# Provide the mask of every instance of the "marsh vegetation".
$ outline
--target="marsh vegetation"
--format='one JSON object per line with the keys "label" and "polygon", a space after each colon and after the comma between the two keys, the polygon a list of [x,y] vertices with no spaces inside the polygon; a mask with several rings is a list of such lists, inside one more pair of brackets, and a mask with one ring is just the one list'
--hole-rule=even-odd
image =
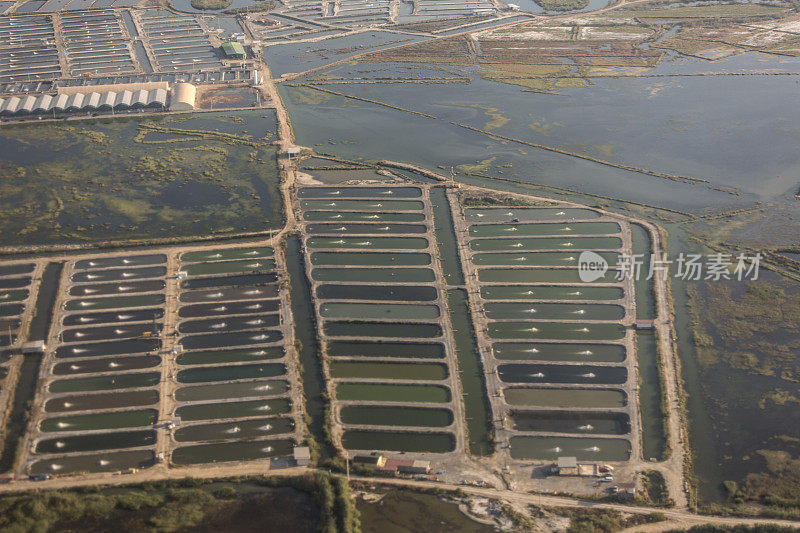
{"label": "marsh vegetation", "polygon": [[762,512],[774,516],[800,516],[800,442],[798,406],[800,402],[800,340],[800,289],[770,273],[755,282],[701,283],[688,289],[693,316],[692,332],[704,396],[709,405],[714,430],[720,437],[720,463],[725,466],[727,480],[723,484],[730,504],[736,507],[756,503],[763,504]]}
{"label": "marsh vegetation", "polygon": [[[277,191],[278,175],[275,149],[271,137],[275,127],[274,115],[245,112],[231,116],[215,114],[197,118],[191,115],[140,119],[124,118],[99,121],[19,125],[4,128],[0,136],[0,168],[4,176],[0,183],[0,222],[4,229],[0,245],[91,243],[110,240],[133,239],[153,240],[184,238],[212,233],[220,235],[268,230],[282,223],[282,210]],[[248,130],[268,132],[262,136],[251,135]]]}
{"label": "marsh vegetation", "polygon": [[268,523],[270,530],[331,533],[338,532],[360,532],[359,515],[345,480],[322,474],[310,474],[292,478],[245,477],[216,480],[183,479],[162,481],[104,489],[94,486],[65,490],[50,490],[37,492],[7,493],[0,497],[0,529],[7,531],[62,531],[81,530],[131,532],[150,531],[168,532],[179,531],[261,530]]}

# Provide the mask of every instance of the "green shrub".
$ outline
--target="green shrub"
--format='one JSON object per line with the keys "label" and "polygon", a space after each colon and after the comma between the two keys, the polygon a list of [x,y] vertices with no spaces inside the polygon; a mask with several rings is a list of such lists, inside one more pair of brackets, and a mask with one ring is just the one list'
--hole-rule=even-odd
{"label": "green shrub", "polygon": [[145,507],[156,507],[163,503],[164,499],[160,494],[149,492],[138,491],[116,496],[116,504],[118,508],[132,511],[141,509]]}
{"label": "green shrub", "polygon": [[232,4],[232,0],[191,0],[191,6],[196,9],[203,10],[219,10],[224,9],[228,7]]}
{"label": "green shrub", "polygon": [[237,495],[237,491],[232,487],[226,486],[218,489],[214,491],[214,497],[222,499],[229,499],[234,497]]}

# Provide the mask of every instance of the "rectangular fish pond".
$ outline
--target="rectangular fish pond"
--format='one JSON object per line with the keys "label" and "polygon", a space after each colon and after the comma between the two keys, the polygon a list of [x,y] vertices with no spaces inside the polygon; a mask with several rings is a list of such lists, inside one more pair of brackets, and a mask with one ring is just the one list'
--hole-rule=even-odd
{"label": "rectangular fish pond", "polygon": [[393,323],[349,321],[347,322],[326,322],[323,329],[325,335],[335,337],[375,337],[398,338],[437,338],[442,336],[443,332],[441,326],[437,323]]}
{"label": "rectangular fish pond", "polygon": [[360,252],[315,252],[310,255],[311,264],[317,266],[425,266],[431,264],[431,255],[426,253],[419,253],[411,252],[407,253],[377,252],[364,253]]}
{"label": "rectangular fish pond", "polygon": [[305,187],[298,190],[298,198],[302,199],[325,198],[323,199],[338,198],[362,198],[381,199],[404,198],[418,198],[422,196],[422,189],[415,187]]}
{"label": "rectangular fish pond", "polygon": [[291,433],[294,429],[294,423],[291,418],[275,417],[270,417],[227,422],[204,424],[198,424],[183,426],[175,430],[174,438],[178,442],[191,442],[229,440],[233,438],[240,439],[256,439],[263,436]]}
{"label": "rectangular fish pond", "polygon": [[158,418],[158,411],[154,409],[145,409],[143,410],[133,410],[118,412],[110,412],[94,414],[47,418],[40,423],[40,428],[43,432],[88,431],[107,429],[116,429],[147,426],[154,424]]}
{"label": "rectangular fish pond", "polygon": [[544,223],[522,224],[483,224],[470,226],[469,235],[474,238],[485,237],[519,237],[542,236],[589,235],[608,235],[617,234],[622,230],[617,222],[569,222],[567,223]]}
{"label": "rectangular fish pond", "polygon": [[133,450],[127,451],[107,452],[83,455],[59,457],[35,461],[31,467],[31,473],[64,474],[79,472],[110,472],[121,471],[133,468],[146,468],[152,466],[155,461],[155,452],[151,450]]}
{"label": "rectangular fish pond", "polygon": [[515,364],[502,364],[498,366],[498,375],[503,382],[510,383],[565,383],[588,384],[624,384],[628,377],[627,367],[613,366],[567,365],[545,364]]}
{"label": "rectangular fish pond", "polygon": [[619,237],[551,237],[513,238],[485,238],[470,240],[470,248],[475,251],[495,251],[556,250],[619,250],[623,244]]}
{"label": "rectangular fish pond", "polygon": [[542,388],[509,387],[503,390],[503,394],[507,403],[513,406],[548,407],[563,408],[621,408],[627,406],[627,395],[623,390],[610,389]]}
{"label": "rectangular fish pond", "polygon": [[563,208],[559,207],[547,208],[534,207],[530,208],[524,208],[516,207],[512,208],[502,207],[494,208],[469,208],[464,210],[466,219],[469,223],[484,222],[511,222],[515,219],[524,222],[531,222],[557,220],[589,220],[601,217],[599,212],[589,209],[581,208]]}
{"label": "rectangular fish pond", "polygon": [[313,268],[312,273],[312,279],[316,281],[341,282],[403,283],[429,283],[435,281],[435,275],[432,269],[412,268],[352,268]]}
{"label": "rectangular fish pond", "polygon": [[426,359],[443,359],[445,355],[444,344],[438,343],[379,342],[353,341],[332,341],[327,343],[329,356],[336,357],[381,358],[403,358]]}
{"label": "rectangular fish pond", "polygon": [[171,457],[173,463],[178,465],[243,461],[249,461],[291,455],[294,443],[290,440],[250,440],[248,441],[241,441],[189,446],[180,447],[174,450]]}
{"label": "rectangular fish pond", "polygon": [[626,334],[626,328],[620,324],[612,323],[566,322],[547,322],[541,321],[519,322],[504,321],[489,323],[488,333],[490,337],[497,339],[542,339],[565,340],[618,340],[624,338]]}
{"label": "rectangular fish pond", "polygon": [[597,438],[530,436],[514,436],[509,439],[512,459],[532,459],[554,461],[559,457],[566,456],[573,456],[582,461],[628,461],[631,453],[631,444],[627,439],[613,438]]}
{"label": "rectangular fish pond", "polygon": [[351,378],[374,379],[403,380],[445,380],[449,374],[446,365],[429,363],[402,363],[380,362],[359,362],[337,361],[330,364],[330,373],[333,378]]}
{"label": "rectangular fish pond", "polygon": [[182,365],[202,365],[224,363],[246,362],[277,359],[282,358],[285,354],[282,346],[269,346],[267,347],[259,347],[239,349],[204,350],[190,351],[184,352],[178,355],[176,359],[177,364]]}
{"label": "rectangular fish pond", "polygon": [[624,289],[620,287],[576,286],[520,285],[492,285],[480,287],[481,297],[487,300],[585,300],[589,301],[606,300],[618,300],[624,298]]}
{"label": "rectangular fish pond", "polygon": [[[568,268],[500,268],[486,269],[480,268],[478,272],[479,280],[484,283],[567,283],[571,284],[582,283],[578,269]],[[619,283],[622,281],[617,279],[618,271],[610,269],[590,283]]]}
{"label": "rectangular fish pond", "polygon": [[432,385],[373,383],[337,383],[336,388],[336,398],[341,401],[362,401],[420,403],[448,403],[451,399],[450,389],[444,386]]}
{"label": "rectangular fish pond", "polygon": [[435,305],[413,304],[401,304],[343,303],[322,303],[319,308],[320,316],[327,318],[386,319],[411,320],[428,320],[440,318],[441,313],[439,307]]}
{"label": "rectangular fish pond", "polygon": [[284,414],[289,412],[291,407],[290,399],[280,399],[209,403],[200,403],[182,406],[176,409],[175,414],[183,420],[205,420],[238,418]]}
{"label": "rectangular fish pond", "polygon": [[185,386],[178,388],[175,392],[175,400],[181,402],[194,402],[221,399],[240,398],[259,398],[283,395],[289,391],[289,382],[271,379],[269,380],[259,380],[191,386]]}
{"label": "rectangular fish pond", "polygon": [[401,452],[415,452],[446,453],[455,450],[455,438],[453,434],[449,433],[430,432],[422,433],[403,431],[383,431],[348,429],[343,433],[342,442],[344,447],[350,450],[381,450]]}
{"label": "rectangular fish pond", "polygon": [[563,433],[588,434],[623,435],[630,433],[631,427],[629,415],[625,413],[605,413],[591,412],[535,411],[531,412],[513,411],[510,416],[513,429],[517,431],[528,432]]}
{"label": "rectangular fish pond", "polygon": [[358,425],[395,426],[447,427],[451,425],[454,419],[453,414],[449,409],[427,408],[379,406],[348,405],[341,407],[340,418],[344,424]]}
{"label": "rectangular fish pond", "polygon": [[623,344],[597,344],[546,342],[524,343],[511,343],[499,342],[492,345],[494,357],[499,360],[519,360],[563,362],[581,362],[590,363],[594,362],[613,363],[622,363],[626,357],[626,350]]}

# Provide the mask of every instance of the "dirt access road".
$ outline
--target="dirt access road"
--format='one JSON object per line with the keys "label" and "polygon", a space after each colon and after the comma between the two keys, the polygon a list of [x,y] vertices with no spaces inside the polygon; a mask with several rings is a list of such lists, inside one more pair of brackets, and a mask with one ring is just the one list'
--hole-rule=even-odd
{"label": "dirt access road", "polygon": [[[702,524],[708,524],[732,526],[743,525],[770,524],[800,528],[800,521],[750,518],[738,518],[697,515],[682,509],[666,509],[601,502],[541,494],[518,493],[503,489],[464,486],[434,482],[403,479],[380,479],[369,477],[351,476],[351,481],[358,481],[380,487],[401,487],[431,490],[460,491],[474,497],[499,499],[510,503],[518,508],[525,508],[529,505],[597,509],[608,509],[634,514],[662,513],[668,521],[646,527],[648,531],[660,530],[667,526],[679,524],[683,527]],[[285,477],[295,476],[313,472],[312,468],[298,467],[271,471],[269,460],[240,465],[218,466],[208,465],[183,468],[152,468],[128,475],[100,474],[86,476],[57,478],[42,482],[22,481],[11,484],[0,485],[0,493],[25,490],[47,489],[54,490],[94,485],[113,486],[135,484],[164,479],[180,479],[188,477],[207,478],[211,479],[247,475],[267,475]],[[644,531],[646,526],[636,526],[636,531]]]}

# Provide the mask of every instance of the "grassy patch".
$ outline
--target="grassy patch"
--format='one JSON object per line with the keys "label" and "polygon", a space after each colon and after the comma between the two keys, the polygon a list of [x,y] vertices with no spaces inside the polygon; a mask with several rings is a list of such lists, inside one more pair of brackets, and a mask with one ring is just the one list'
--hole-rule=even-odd
{"label": "grassy patch", "polygon": [[721,4],[717,5],[674,7],[664,7],[660,6],[649,10],[615,10],[614,14],[619,16],[645,18],[707,18],[760,16],[769,15],[776,16],[785,12],[785,8],[781,6],[774,6],[762,4]]}
{"label": "grassy patch", "polygon": [[[712,411],[720,440],[720,452],[732,457],[741,457],[747,466],[740,479],[725,481],[724,486],[728,493],[727,512],[752,514],[755,508],[765,516],[792,518],[800,517],[800,456],[797,445],[799,441],[792,418],[800,401],[800,391],[797,384],[800,379],[800,363],[798,359],[800,322],[800,295],[794,287],[768,276],[754,282],[704,283],[689,289],[693,336],[705,394],[713,398]],[[758,440],[747,441],[746,434],[753,431],[752,424],[757,424]],[[726,511],[721,506],[707,507],[711,512]],[[736,436],[740,433],[746,437],[738,443]]]}
{"label": "grassy patch", "polygon": [[589,5],[589,0],[535,0],[536,3],[544,9],[548,11],[572,11],[582,9]]}
{"label": "grassy patch", "polygon": [[558,507],[547,509],[559,515],[568,517],[570,521],[567,533],[611,533],[644,524],[660,522],[666,520],[662,513],[638,514],[632,514],[626,515],[618,511],[607,509],[580,509]]}
{"label": "grassy patch", "polygon": [[221,115],[188,116],[159,119],[115,119],[83,123],[14,125],[0,131],[0,224],[4,229],[0,238],[0,245],[99,243],[111,240],[174,238],[220,233],[235,233],[264,231],[283,222],[278,184],[277,151],[269,136],[255,138],[246,131],[270,131],[276,124],[260,114],[245,112],[237,116],[241,121],[231,121]]}
{"label": "grassy patch", "polygon": [[702,307],[696,311],[707,319],[704,324],[696,320],[693,327],[695,345],[700,348],[701,363],[707,366],[723,362],[735,369],[763,376],[779,376],[793,382],[800,378],[800,369],[795,354],[800,345],[796,335],[800,329],[800,294],[786,294],[784,289],[767,281],[749,282],[743,292],[731,283],[708,283],[704,285],[702,295],[695,288],[690,291],[695,306],[703,299]]}
{"label": "grassy patch", "polygon": [[675,504],[670,497],[666,482],[661,472],[652,470],[642,472],[643,488],[643,498],[647,503],[660,506],[672,506]]}
{"label": "grassy patch", "polygon": [[352,498],[346,480],[316,473],[293,478],[248,477],[217,480],[184,479],[156,481],[133,486],[111,487],[107,489],[88,487],[57,491],[51,490],[0,495],[0,530],[14,532],[52,530],[55,526],[60,531],[116,531],[120,533],[146,531],[255,531],[265,528],[277,531],[352,533],[360,531],[359,515]]}
{"label": "grassy patch", "polygon": [[228,7],[232,4],[232,0],[191,0],[191,6],[196,9],[205,10],[219,10],[224,9]]}
{"label": "grassy patch", "polygon": [[533,201],[509,196],[491,195],[482,195],[467,193],[462,193],[460,201],[464,207],[536,207],[557,205],[553,202],[545,201]]}

